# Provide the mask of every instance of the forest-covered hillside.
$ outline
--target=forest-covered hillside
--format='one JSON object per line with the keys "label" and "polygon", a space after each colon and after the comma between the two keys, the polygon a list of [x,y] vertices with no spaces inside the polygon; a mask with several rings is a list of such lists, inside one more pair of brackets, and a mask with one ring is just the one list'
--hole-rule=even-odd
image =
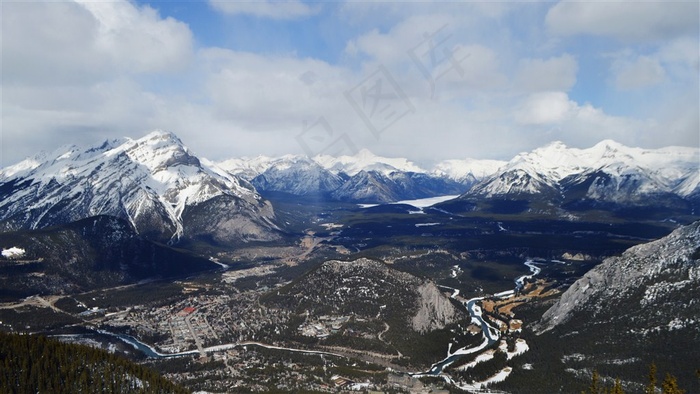
{"label": "forest-covered hillside", "polygon": [[0,333],[0,392],[9,394],[40,393],[139,393],[144,394],[187,393],[188,391],[174,384],[150,369],[105,351],[82,345],[69,344],[41,336]]}

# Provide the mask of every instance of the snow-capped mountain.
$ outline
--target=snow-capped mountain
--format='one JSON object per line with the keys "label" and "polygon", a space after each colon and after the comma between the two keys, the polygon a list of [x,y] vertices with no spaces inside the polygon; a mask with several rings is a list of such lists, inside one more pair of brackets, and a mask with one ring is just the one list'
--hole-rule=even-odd
{"label": "snow-capped mountain", "polygon": [[363,170],[351,177],[332,193],[332,197],[337,200],[347,201],[381,203],[432,197],[444,195],[457,194],[467,186],[446,178],[433,177],[425,173],[401,172],[397,171],[386,174],[380,172]]}
{"label": "snow-capped mountain", "polygon": [[507,163],[506,161],[494,160],[480,160],[467,158],[463,160],[445,160],[437,164],[430,172],[431,175],[439,177],[451,179],[460,183],[470,185],[475,183],[497,172],[503,166]]}
{"label": "snow-capped mountain", "polygon": [[218,167],[223,169],[230,174],[234,175],[246,180],[250,181],[274,165],[274,163],[281,159],[261,155],[254,158],[233,158],[216,163]]}
{"label": "snow-capped mountain", "polygon": [[559,141],[527,153],[519,154],[496,172],[479,183],[462,197],[469,198],[480,198],[530,196],[543,196],[559,198],[561,202],[575,200],[587,200],[599,202],[630,203],[643,202],[648,196],[661,197],[673,195],[685,198],[693,194],[698,182],[693,180],[698,178],[700,158],[698,149],[683,147],[670,147],[658,149],[631,148],[606,139],[589,149],[569,148]]}
{"label": "snow-capped mountain", "polygon": [[404,172],[423,173],[428,172],[407,159],[403,158],[389,158],[378,156],[366,149],[362,149],[355,156],[346,156],[334,157],[326,155],[318,155],[312,159],[324,168],[334,173],[344,173],[348,175],[353,176],[362,171],[369,172],[376,172],[385,175],[395,172]]}
{"label": "snow-capped mountain", "polygon": [[353,156],[334,157],[322,155],[311,158],[290,155],[277,158],[261,156],[250,159],[231,159],[218,164],[231,174],[238,175],[250,181],[261,191],[279,191],[302,196],[311,195],[329,196],[337,200],[368,203],[385,202],[462,193],[462,199],[479,200],[495,198],[518,199],[543,199],[552,206],[572,205],[578,207],[600,204],[637,205],[648,205],[662,201],[662,205],[680,206],[686,201],[700,201],[700,159],[699,149],[684,147],[670,147],[658,149],[630,148],[611,140],[605,140],[588,149],[570,148],[558,141],[529,152],[520,153],[509,161],[464,159],[442,161],[427,170],[404,158],[389,158],[378,156],[365,149]]}
{"label": "snow-capped mountain", "polygon": [[230,159],[217,164],[230,173],[248,180],[260,191],[270,191],[283,192],[301,196],[314,195],[326,196],[336,200],[369,203],[394,202],[402,200],[463,193],[475,183],[493,172],[506,162],[490,160],[450,160],[439,163],[431,170],[426,170],[404,158],[389,158],[378,156],[365,149],[354,156],[341,156],[337,158],[325,155],[320,155],[313,158],[290,155],[274,158],[259,156],[254,158]]}
{"label": "snow-capped mountain", "polygon": [[327,195],[340,187],[345,180],[340,176],[330,172],[322,167],[314,161],[303,156],[293,156],[289,155],[270,161],[269,167],[261,173],[252,179],[253,185],[260,190],[284,192],[301,196],[308,195]]}
{"label": "snow-capped mountain", "polygon": [[260,196],[251,184],[192,154],[173,133],[155,131],[138,140],[127,139],[108,141],[99,146],[84,149],[74,146],[59,149],[51,154],[37,156],[0,171],[0,223],[5,230],[41,228],[99,215],[108,215],[128,220],[139,234],[156,239],[175,241],[184,238],[208,237],[216,242],[271,239],[277,237],[272,206]]}

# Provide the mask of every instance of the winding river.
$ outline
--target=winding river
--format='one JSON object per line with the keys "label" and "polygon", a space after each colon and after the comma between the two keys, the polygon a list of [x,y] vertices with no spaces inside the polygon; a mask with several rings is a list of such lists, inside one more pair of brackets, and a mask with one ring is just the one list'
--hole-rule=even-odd
{"label": "winding river", "polygon": [[[497,342],[501,336],[500,331],[496,328],[492,326],[483,318],[481,308],[477,303],[486,297],[476,297],[462,303],[470,315],[471,322],[479,326],[482,332],[483,342],[474,347],[468,348],[461,348],[453,352],[451,350],[452,344],[450,343],[448,349],[448,353],[446,358],[432,365],[428,371],[410,374],[415,377],[426,376],[437,376],[443,373],[444,369],[456,361],[464,356],[478,352],[491,346]],[[511,295],[516,293],[522,291],[527,280],[532,278],[541,272],[541,268],[536,265],[534,260],[529,259],[523,263],[530,269],[531,274],[527,275],[523,275],[515,279],[515,289],[495,294],[495,296],[502,296]],[[452,299],[456,299],[460,291],[456,289],[448,288],[453,290]],[[447,288],[445,285],[440,287]]]}

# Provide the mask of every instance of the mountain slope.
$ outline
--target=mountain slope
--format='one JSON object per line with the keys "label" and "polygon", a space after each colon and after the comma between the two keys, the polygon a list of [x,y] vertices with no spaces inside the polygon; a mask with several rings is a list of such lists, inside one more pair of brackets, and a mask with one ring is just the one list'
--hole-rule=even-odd
{"label": "mountain slope", "polygon": [[[125,139],[106,142],[100,146],[83,149],[74,146],[57,150],[52,154],[30,159],[0,171],[0,228],[5,230],[36,229],[98,215],[109,215],[128,220],[138,233],[153,239],[177,241],[183,238],[194,239],[206,236],[217,242],[233,242],[243,240],[269,240],[277,237],[272,206],[259,196],[252,185],[193,155],[174,134],[157,131],[137,140]],[[198,214],[218,211],[216,215],[198,220]]]}
{"label": "mountain slope", "polygon": [[670,371],[679,377],[682,386],[691,392],[698,392],[700,386],[694,372],[700,361],[697,350],[700,346],[700,303],[696,297],[700,292],[700,221],[676,230],[662,239],[630,248],[620,256],[609,258],[576,281],[542,317],[536,328],[540,336],[541,346],[552,343],[566,343],[566,347],[555,346],[552,350],[563,351],[561,355],[554,353],[546,356],[556,361],[560,356],[564,367],[596,368],[603,373],[642,383],[646,377],[638,371],[644,371],[653,361],[662,370]]}
{"label": "mountain slope", "polygon": [[[611,257],[587,273],[567,290],[558,302],[543,315],[542,322],[544,329],[549,329],[569,321],[577,312],[586,311],[591,319],[609,313],[599,308],[601,304],[612,305],[623,303],[631,308],[625,313],[636,312],[645,317],[636,323],[639,328],[645,327],[649,329],[661,324],[672,330],[674,324],[668,324],[678,317],[687,315],[687,307],[696,304],[696,316],[700,314],[700,305],[696,302],[685,304],[678,302],[684,298],[692,298],[700,289],[700,221],[690,225],[680,228],[662,239],[630,248],[619,257]],[[700,325],[700,321],[688,324]]]}
{"label": "mountain slope", "polygon": [[436,178],[424,173],[400,172],[396,171],[386,174],[380,172],[363,170],[348,179],[337,189],[331,194],[334,199],[341,201],[351,201],[369,203],[384,203],[454,194],[458,194],[464,189],[464,185],[446,178]]}
{"label": "mountain slope", "polygon": [[348,262],[332,260],[324,263],[277,293],[274,301],[284,304],[293,310],[307,311],[313,315],[353,315],[375,319],[381,315],[384,321],[401,322],[401,329],[408,327],[417,332],[434,331],[456,321],[462,314],[437,288],[434,283],[391,268],[384,263],[364,258]]}
{"label": "mountain slope", "polygon": [[272,191],[283,192],[301,196],[308,195],[327,195],[342,185],[343,179],[339,176],[328,171],[310,159],[298,156],[286,156],[270,162],[270,166],[263,172],[255,177],[251,182],[257,189],[264,191]]}
{"label": "mountain slope", "polygon": [[4,362],[4,368],[0,368],[0,393],[77,393],[81,392],[120,393],[130,392],[147,394],[188,393],[186,389],[172,383],[153,370],[103,350],[81,345],[62,343],[55,339],[49,339],[43,336],[10,334],[0,332],[0,357]]}
{"label": "mountain slope", "polygon": [[83,291],[132,283],[145,279],[181,276],[217,268],[216,264],[200,257],[147,240],[136,234],[131,225],[124,220],[107,216],[97,216],[71,223],[37,230],[26,230],[15,232],[0,233],[0,245],[3,249],[15,247],[25,251],[21,258],[0,258],[0,294],[15,299],[38,293],[59,293]]}

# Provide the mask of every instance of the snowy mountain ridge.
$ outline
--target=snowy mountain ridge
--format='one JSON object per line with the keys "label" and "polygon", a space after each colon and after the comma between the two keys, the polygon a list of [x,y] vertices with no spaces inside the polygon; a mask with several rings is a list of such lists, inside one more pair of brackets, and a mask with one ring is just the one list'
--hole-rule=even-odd
{"label": "snowy mountain ridge", "polygon": [[312,158],[301,155],[286,155],[279,157],[258,156],[253,158],[232,158],[217,163],[217,165],[232,174],[251,180],[272,167],[282,167],[291,165],[290,163],[312,160],[322,168],[336,175],[344,174],[353,177],[362,171],[379,173],[386,176],[394,172],[407,172],[425,174],[436,177],[441,177],[459,181],[467,179],[480,179],[494,172],[507,162],[498,160],[458,159],[445,160],[438,163],[431,169],[422,168],[406,158],[389,158],[376,155],[366,149],[363,149],[353,156],[347,156],[334,157],[327,155],[318,155]]}
{"label": "snowy mountain ridge", "polygon": [[155,131],[138,140],[126,139],[107,141],[99,146],[84,149],[74,146],[62,148],[50,154],[41,154],[0,171],[0,185],[3,191],[0,206],[0,221],[5,229],[39,228],[98,215],[110,215],[128,220],[139,233],[145,233],[157,238],[167,238],[174,241],[197,232],[194,228],[188,228],[187,217],[192,208],[221,197],[237,207],[241,222],[236,224],[222,218],[218,224],[229,228],[233,234],[252,239],[266,238],[268,230],[274,229],[272,208],[249,183],[192,154],[174,134],[162,131]]}
{"label": "snowy mountain ridge", "polygon": [[622,201],[634,197],[652,194],[676,194],[684,198],[699,193],[697,175],[700,170],[700,155],[698,149],[686,147],[670,147],[654,149],[631,148],[610,140],[605,140],[588,149],[569,148],[561,142],[555,142],[527,153],[519,154],[493,174],[487,177],[468,192],[465,196],[489,198],[493,197],[515,195],[554,194],[565,193],[567,188],[573,186],[586,187],[585,196],[589,199]]}
{"label": "snowy mountain ridge", "polygon": [[464,198],[519,198],[523,196],[539,196],[558,202],[577,200],[581,201],[612,202],[618,204],[643,204],[646,197],[690,199],[700,198],[700,156],[698,148],[682,147],[670,147],[651,149],[628,147],[611,140],[604,140],[587,149],[569,148],[564,143],[557,141],[531,151],[518,154],[509,161],[465,159],[441,161],[429,170],[422,168],[405,158],[389,158],[378,156],[365,149],[354,156],[318,156],[311,158],[290,155],[279,158],[259,157],[252,159],[233,159],[220,163],[226,170],[250,180],[260,191],[281,191],[299,195],[322,194],[340,200],[364,202],[390,202],[404,199],[436,196],[442,194],[462,194]]}
{"label": "snowy mountain ridge", "polygon": [[426,171],[407,159],[403,158],[389,158],[378,156],[366,149],[362,149],[355,156],[344,156],[334,157],[326,155],[319,155],[314,157],[313,160],[326,169],[334,173],[344,173],[353,177],[361,171],[373,171],[386,175],[397,171],[404,172],[425,173]]}

